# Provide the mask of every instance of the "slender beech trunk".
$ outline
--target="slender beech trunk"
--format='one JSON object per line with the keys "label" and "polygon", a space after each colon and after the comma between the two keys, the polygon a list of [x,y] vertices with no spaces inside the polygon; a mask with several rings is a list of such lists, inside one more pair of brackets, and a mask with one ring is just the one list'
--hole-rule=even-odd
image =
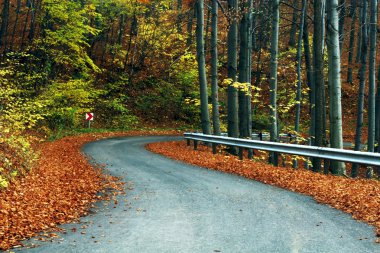
{"label": "slender beech trunk", "polygon": [[212,5],[211,38],[211,75],[212,109],[212,115],[213,129],[214,135],[221,135],[220,125],[219,112],[218,89],[218,52],[217,48],[218,44],[217,42],[218,38],[218,5],[217,0],[212,0]]}
{"label": "slender beech trunk", "polygon": [[190,10],[189,17],[187,24],[187,36],[186,47],[190,47],[192,45],[193,35],[193,24],[194,18],[196,14],[195,6],[193,11]]}
{"label": "slender beech trunk", "polygon": [[[325,0],[314,0],[314,23],[313,46],[314,73],[315,95],[315,135],[311,137],[315,139],[314,143],[316,146],[323,146],[325,138],[324,121],[325,121],[324,116],[325,105],[324,92],[325,89],[324,84],[324,73],[323,69],[324,55],[324,24],[325,4]],[[319,172],[321,169],[321,159],[317,158],[313,158],[313,170]]]}
{"label": "slender beech trunk", "polygon": [[138,30],[138,22],[135,11],[133,14],[133,16],[131,22],[131,27],[129,35],[129,39],[127,47],[126,54],[124,61],[124,71],[126,71],[128,62],[130,57],[132,43],[132,39],[137,36]]}
{"label": "slender beech trunk", "polygon": [[119,22],[118,39],[117,41],[118,45],[122,46],[123,42],[124,35],[125,31],[125,26],[126,16],[125,14],[121,14],[120,17]]}
{"label": "slender beech trunk", "polygon": [[[367,45],[368,40],[367,33],[368,35],[367,16],[367,0],[364,0],[362,5],[360,18],[361,22],[361,35],[362,33],[361,40],[362,40],[360,49],[361,53],[361,63],[359,75],[359,80],[360,82],[358,96],[357,119],[356,126],[355,145],[354,150],[359,151],[361,148],[361,142],[363,123],[364,97],[366,77],[367,59],[367,54],[368,50]],[[353,163],[352,168],[351,177],[357,177],[358,173],[359,165]]]}
{"label": "slender beech trunk", "polygon": [[[307,0],[303,0],[302,3],[302,8],[300,24],[300,30],[298,39],[297,56],[297,84],[296,103],[296,107],[295,128],[295,132],[298,133],[300,129],[299,128],[301,110],[301,106],[302,84],[302,77],[301,73],[302,61],[302,40],[304,32],[304,27],[307,3]],[[293,168],[297,168],[298,166],[298,162],[296,158],[293,162]]]}
{"label": "slender beech trunk", "polygon": [[[278,142],[278,130],[277,125],[278,121],[277,110],[277,83],[278,61],[278,52],[279,30],[279,0],[272,0],[272,23],[271,46],[271,50],[270,73],[270,115],[271,119],[270,138],[271,142]],[[278,166],[278,154],[271,151],[270,157],[270,161],[273,165]]]}
{"label": "slender beech trunk", "polygon": [[289,38],[289,46],[291,47],[295,47],[296,45],[296,33],[297,27],[298,9],[297,11],[298,4],[298,0],[293,0],[293,4],[291,5],[295,8],[293,10],[292,21]]}
{"label": "slender beech trunk", "polygon": [[[237,89],[235,86],[237,70],[237,40],[238,26],[237,22],[238,4],[238,0],[228,0],[228,8],[229,12],[232,16],[230,18],[230,27],[228,33],[228,78],[232,79],[232,83],[228,87],[228,99],[227,103],[228,111],[228,136],[237,138],[239,136],[238,111],[238,94]],[[236,149],[231,148],[231,153],[236,153]]]}
{"label": "slender beech trunk", "polygon": [[[248,130],[248,138],[252,138],[252,84],[251,86],[252,80],[252,63],[253,41],[253,37],[254,39],[253,32],[254,23],[253,16],[253,0],[248,0],[248,54],[247,76],[248,83],[248,93],[246,99],[247,116]],[[252,149],[248,149],[248,158],[252,160],[254,153]]]}
{"label": "slender beech trunk", "polygon": [[[354,50],[355,36],[355,26],[357,18],[357,11],[356,13],[357,5],[357,1],[353,1],[352,3],[350,15],[351,19],[350,39],[349,44],[349,50],[348,63],[347,82],[351,84],[353,83],[353,65],[352,67],[353,61]],[[357,49],[360,50],[360,48]]]}
{"label": "slender beech trunk", "polygon": [[23,30],[22,34],[21,45],[21,49],[23,49],[25,45],[25,40],[27,28],[27,24],[28,24],[29,17],[31,10],[31,0],[26,0],[26,5],[28,6],[28,10],[25,18]]}
{"label": "slender beech trunk", "polygon": [[[329,76],[330,98],[330,116],[331,148],[343,149],[342,115],[341,96],[341,74],[340,76],[341,65],[339,43],[339,20],[338,9],[339,5],[338,0],[328,0],[328,4],[329,22],[327,31],[328,35],[327,44],[329,60]],[[337,175],[341,175],[345,174],[345,165],[343,162],[331,161],[331,169],[333,174]]]}
{"label": "slender beech trunk", "polygon": [[[309,132],[308,145],[314,145],[314,138],[311,137],[315,136],[315,89],[313,71],[312,61],[310,49],[308,25],[307,18],[305,18],[304,21],[304,30],[303,37],[304,49],[305,63],[307,80],[307,84],[309,88],[309,103],[310,121]],[[306,161],[304,165],[306,169],[309,169],[310,165],[309,166],[309,161],[310,160]]]}
{"label": "slender beech trunk", "polygon": [[206,22],[205,37],[204,42],[205,40],[204,47],[205,54],[207,54],[209,38],[209,32],[211,21],[211,10],[210,8],[206,8],[208,9],[207,13]]}
{"label": "slender beech trunk", "polygon": [[[362,49],[361,51],[362,45],[361,47],[362,39],[362,29],[359,29],[358,36],[357,46],[357,50],[355,62],[358,63],[361,61],[361,55]],[[359,5],[358,4],[359,13],[362,13],[363,3]],[[359,23],[361,24],[363,23],[362,19],[362,15],[360,15],[359,19]]]}
{"label": "slender beech trunk", "polygon": [[178,13],[177,20],[177,31],[180,35],[181,34],[183,33],[182,26],[183,12],[182,14],[183,5],[183,1],[181,0],[177,0],[177,9]]}
{"label": "slender beech trunk", "polygon": [[[375,116],[376,110],[376,56],[377,32],[377,10],[378,0],[370,0],[370,6],[369,45],[370,46],[369,53],[369,79],[368,102],[368,152],[374,152],[375,148],[375,128],[376,120]],[[373,170],[370,166],[367,171],[367,177],[372,178]]]}
{"label": "slender beech trunk", "polygon": [[199,78],[200,87],[201,113],[201,120],[202,130],[204,134],[211,134],[208,106],[207,84],[206,75],[205,57],[204,52],[204,0],[198,0],[196,5],[197,17],[196,39],[197,41],[197,55]]}
{"label": "slender beech trunk", "polygon": [[239,104],[238,113],[239,111],[239,126],[240,138],[244,138],[248,137],[248,109],[246,105],[246,102],[249,88],[248,72],[249,58],[250,56],[248,52],[248,47],[249,25],[249,20],[246,6],[243,6],[243,16],[241,20],[240,27],[240,42],[239,61],[238,72],[239,70],[238,81],[241,85],[239,88],[238,96]]}
{"label": "slender beech trunk", "polygon": [[[380,152],[380,145],[379,147],[380,141],[380,65],[378,68],[377,84],[376,103],[376,112],[375,120],[376,118],[375,133],[375,138],[377,146],[376,150],[379,154]],[[378,168],[378,175],[380,175],[380,172]]]}
{"label": "slender beech trunk", "polygon": [[340,54],[342,53],[344,37],[344,26],[346,14],[346,8],[345,3],[346,5],[346,0],[339,0],[338,10],[339,20],[339,42]]}
{"label": "slender beech trunk", "polygon": [[29,42],[33,41],[35,34],[35,29],[36,15],[37,5],[36,7],[36,2],[37,1],[33,0],[31,2],[31,18],[29,32],[28,36]]}
{"label": "slender beech trunk", "polygon": [[[251,94],[251,72],[252,36],[251,32],[252,18],[252,0],[249,0],[243,4],[243,15],[240,26],[240,42],[239,65],[239,74],[238,78],[239,83],[243,84],[239,91],[239,122],[240,138],[251,138],[252,130],[252,123]],[[248,156],[251,159],[253,155],[253,151],[249,149]]]}
{"label": "slender beech trunk", "polygon": [[1,18],[0,35],[0,46],[4,46],[4,50],[6,47],[6,39],[8,28],[9,18],[10,0],[4,0],[3,5],[3,9],[1,14]]}
{"label": "slender beech trunk", "polygon": [[12,36],[10,46],[10,50],[13,51],[15,43],[15,36],[16,30],[18,23],[21,10],[21,6],[22,2],[21,0],[17,0],[16,15],[12,32]]}

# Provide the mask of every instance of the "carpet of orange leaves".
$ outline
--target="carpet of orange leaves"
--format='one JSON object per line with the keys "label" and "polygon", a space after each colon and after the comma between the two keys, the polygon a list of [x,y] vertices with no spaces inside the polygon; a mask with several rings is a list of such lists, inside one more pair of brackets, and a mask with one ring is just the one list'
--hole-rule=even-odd
{"label": "carpet of orange leaves", "polygon": [[[159,135],[178,135],[179,133],[175,131],[158,132],[154,131],[134,131],[136,132],[97,134],[87,134],[79,136],[67,137],[57,141],[43,143],[38,147],[40,158],[30,173],[25,177],[21,178],[15,182],[6,190],[0,192],[0,249],[6,250],[12,247],[21,245],[21,241],[36,235],[43,230],[47,236],[57,236],[51,231],[59,231],[57,225],[77,220],[82,216],[87,214],[92,203],[104,199],[106,195],[100,193],[119,194],[124,188],[117,178],[104,174],[101,169],[92,167],[80,150],[84,144],[98,139],[117,136]],[[112,193],[106,189],[113,189]]]}
{"label": "carpet of orange leaves", "polygon": [[[329,205],[352,215],[354,219],[360,220],[376,227],[376,235],[380,237],[380,182],[376,180],[354,179],[316,173],[303,169],[295,170],[290,168],[274,167],[264,163],[246,160],[242,161],[233,156],[229,156],[221,152],[216,155],[213,155],[210,148],[203,146],[198,146],[198,151],[194,151],[191,147],[187,147],[185,142],[150,143],[147,148],[152,151],[169,157],[178,160],[199,166],[228,173],[236,174],[268,184],[276,186],[296,192],[311,196],[318,202]],[[380,242],[380,238],[376,241]]]}

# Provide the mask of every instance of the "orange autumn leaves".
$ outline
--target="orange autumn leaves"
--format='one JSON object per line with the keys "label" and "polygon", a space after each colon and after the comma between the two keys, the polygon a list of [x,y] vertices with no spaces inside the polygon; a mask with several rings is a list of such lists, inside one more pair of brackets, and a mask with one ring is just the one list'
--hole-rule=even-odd
{"label": "orange autumn leaves", "polygon": [[296,170],[290,168],[274,167],[268,164],[246,160],[242,162],[235,157],[222,154],[213,155],[211,149],[201,146],[198,151],[194,151],[191,147],[187,147],[185,142],[167,142],[165,143],[154,143],[147,146],[149,150],[172,158],[199,166],[228,173],[236,174],[268,184],[272,185],[311,196],[321,203],[326,204],[350,214],[356,219],[363,221],[376,227],[376,235],[380,237],[380,186],[380,182],[376,180],[354,179],[321,174],[302,169]]}
{"label": "orange autumn leaves", "polygon": [[86,215],[93,202],[104,199],[104,193],[101,198],[97,193],[103,192],[107,189],[114,189],[114,194],[120,193],[123,188],[117,178],[103,174],[101,170],[92,167],[80,150],[85,143],[106,137],[121,136],[179,134],[174,131],[166,132],[136,131],[125,133],[97,134],[89,134],[72,137],[67,137],[57,141],[44,143],[39,147],[40,159],[28,175],[11,184],[9,188],[0,192],[0,248],[5,250],[20,244],[20,241],[31,237],[42,231],[49,231],[45,233],[49,237],[56,236],[51,231],[58,230],[57,225],[78,219],[81,215]]}

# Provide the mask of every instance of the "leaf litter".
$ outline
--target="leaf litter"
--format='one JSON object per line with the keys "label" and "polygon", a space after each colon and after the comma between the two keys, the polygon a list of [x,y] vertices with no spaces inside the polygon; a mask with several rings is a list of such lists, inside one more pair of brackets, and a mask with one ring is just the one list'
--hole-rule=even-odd
{"label": "leaf litter", "polygon": [[[37,241],[46,241],[58,236],[55,232],[67,232],[57,226],[61,224],[78,221],[81,216],[88,215],[93,204],[98,201],[104,200],[113,201],[117,205],[116,195],[123,194],[124,184],[117,178],[104,172],[101,166],[94,166],[89,163],[87,158],[81,152],[81,147],[86,143],[104,138],[127,136],[166,135],[179,135],[178,131],[131,131],[129,132],[86,134],[78,136],[66,137],[54,142],[44,142],[37,147],[40,157],[29,174],[15,181],[5,190],[0,192],[0,249],[6,250],[23,246],[22,241],[38,235]],[[30,247],[35,247],[34,243]]]}

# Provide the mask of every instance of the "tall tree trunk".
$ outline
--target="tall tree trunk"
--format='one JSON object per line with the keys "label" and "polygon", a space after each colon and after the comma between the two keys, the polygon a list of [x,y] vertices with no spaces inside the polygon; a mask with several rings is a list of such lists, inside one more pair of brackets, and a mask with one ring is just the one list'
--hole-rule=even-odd
{"label": "tall tree trunk", "polygon": [[[362,46],[361,44],[363,40],[362,39],[362,29],[359,29],[358,36],[357,46],[357,50],[355,62],[358,63],[361,61],[361,55],[362,49],[361,51]],[[357,6],[359,10],[359,13],[362,13],[362,8],[363,2],[362,4]],[[363,23],[362,19],[362,15],[359,15],[359,23],[361,24]]]}
{"label": "tall tree trunk", "polygon": [[[280,15],[279,6],[279,0],[272,0],[272,23],[271,46],[271,50],[270,73],[270,114],[271,120],[270,135],[270,139],[273,143],[278,141],[278,130],[277,126],[278,122],[277,109],[277,83],[278,61],[278,51],[279,29],[279,13]],[[273,165],[278,166],[278,154],[274,152],[271,152],[270,157],[270,161]]]}
{"label": "tall tree trunk", "polygon": [[[363,123],[364,98],[365,86],[366,79],[367,57],[368,48],[367,47],[368,38],[367,36],[368,32],[367,19],[367,0],[364,0],[362,5],[360,17],[361,25],[361,35],[362,33],[361,40],[362,40],[360,49],[361,53],[361,63],[359,76],[360,82],[358,96],[358,100],[357,119],[356,126],[355,145],[354,150],[359,151],[361,148],[361,142]],[[353,164],[351,174],[352,177],[357,177],[358,173],[359,165],[357,164]]]}
{"label": "tall tree trunk", "polygon": [[293,0],[293,2],[292,6],[294,7],[293,11],[292,20],[291,28],[289,36],[289,46],[291,47],[295,47],[296,45],[296,33],[297,27],[298,9],[297,11],[298,5],[298,0]]}
{"label": "tall tree trunk", "polygon": [[[377,147],[376,151],[379,153],[380,153],[380,114],[380,64],[378,68],[377,84],[376,103],[376,114],[375,118],[376,120],[375,131],[375,135]],[[380,175],[380,172],[378,168],[378,175]]]}
{"label": "tall tree trunk", "polygon": [[344,39],[344,26],[346,14],[346,0],[339,0],[338,10],[339,20],[339,43],[340,53],[341,55],[342,51],[343,47],[342,47]]}
{"label": "tall tree trunk", "polygon": [[[302,40],[304,32],[304,24],[306,12],[307,2],[308,1],[304,0],[302,2],[302,8],[300,24],[300,31],[298,39],[297,56],[297,84],[296,103],[296,107],[295,128],[295,132],[299,134],[299,127],[301,110],[301,106],[302,84],[302,77],[301,73],[302,61]],[[293,167],[296,168],[298,167],[298,162],[296,158],[293,162]]]}
{"label": "tall tree trunk", "polygon": [[[376,104],[376,55],[377,33],[377,10],[378,0],[370,0],[370,20],[369,43],[370,48],[369,51],[369,80],[368,103],[368,152],[374,152],[375,146],[375,126],[376,122],[375,118]],[[372,177],[373,170],[370,166],[367,172],[367,177]]]}
{"label": "tall tree trunk", "polygon": [[[238,0],[228,0],[228,10],[231,14],[230,21],[230,27],[228,33],[228,77],[233,81],[228,87],[228,99],[227,103],[228,111],[228,136],[237,138],[239,136],[238,111],[238,94],[237,89],[235,86],[237,70],[237,41],[238,25],[236,20],[238,11]],[[231,148],[231,153],[236,153],[236,149]]]}
{"label": "tall tree trunk", "polygon": [[119,20],[119,24],[118,37],[117,41],[118,45],[122,46],[124,37],[125,30],[125,26],[126,16],[125,14],[121,14]]}
{"label": "tall tree trunk", "polygon": [[9,18],[10,0],[4,0],[2,14],[1,12],[1,17],[0,36],[0,47],[3,46],[4,46],[4,51],[6,47],[6,39],[8,28]]}
{"label": "tall tree trunk", "polygon": [[[314,74],[315,96],[315,135],[313,136],[315,140],[314,145],[320,147],[324,145],[325,136],[324,121],[325,121],[324,116],[325,105],[324,92],[325,88],[324,85],[323,56],[324,58],[324,26],[325,0],[314,0],[314,23],[313,46]],[[313,158],[313,170],[319,172],[321,169],[321,159],[317,158]]]}
{"label": "tall tree trunk", "polygon": [[196,12],[195,7],[193,11],[190,10],[189,13],[189,18],[187,24],[187,36],[186,47],[190,47],[192,45],[193,35],[193,22],[195,15],[196,17]]}
{"label": "tall tree trunk", "polygon": [[248,128],[248,109],[246,103],[249,87],[248,73],[249,57],[250,57],[249,52],[248,46],[249,26],[249,19],[246,6],[244,5],[242,9],[243,11],[243,16],[241,20],[240,27],[240,42],[239,61],[238,72],[239,70],[238,78],[238,82],[242,85],[239,88],[238,96],[239,104],[238,113],[239,111],[239,127],[240,137],[243,138],[249,137]]}
{"label": "tall tree trunk", "polygon": [[34,38],[35,34],[35,30],[36,14],[37,7],[36,4],[36,0],[32,0],[31,3],[31,18],[29,32],[28,36],[29,42],[32,42]]}
{"label": "tall tree trunk", "polygon": [[137,36],[138,30],[138,22],[135,11],[131,20],[131,27],[129,35],[129,39],[127,47],[126,54],[124,61],[124,72],[127,68],[127,66],[131,51],[132,41],[133,37]]}
{"label": "tall tree trunk", "polygon": [[178,13],[177,20],[177,31],[180,35],[181,34],[183,33],[182,26],[183,12],[182,14],[183,5],[183,1],[181,0],[177,0],[177,9]]}
{"label": "tall tree trunk", "polygon": [[[311,56],[309,40],[308,23],[306,17],[304,20],[304,23],[305,21],[304,28],[303,38],[304,48],[305,63],[307,79],[307,84],[309,88],[309,105],[310,118],[309,135],[308,144],[310,145],[314,145],[314,140],[313,136],[315,136],[315,89],[313,71],[312,61]],[[309,170],[309,161],[305,161],[305,168]]]}
{"label": "tall tree trunk", "polygon": [[217,50],[218,42],[218,5],[217,0],[212,0],[212,8],[211,41],[211,81],[212,103],[212,115],[213,129],[214,135],[221,135],[220,125],[219,112],[218,89],[218,48]]}
{"label": "tall tree trunk", "polygon": [[206,8],[208,9],[207,13],[206,22],[205,39],[203,40],[205,41],[204,46],[205,54],[207,54],[209,38],[209,32],[211,20],[211,10],[210,8]]}
{"label": "tall tree trunk", "polygon": [[[248,93],[246,99],[247,116],[248,126],[247,125],[248,131],[248,138],[252,138],[252,84],[251,86],[252,80],[252,63],[253,41],[253,27],[254,23],[253,16],[253,0],[248,0],[248,54],[247,76],[248,83]],[[254,153],[252,149],[248,149],[248,158],[252,160]]]}
{"label": "tall tree trunk", "polygon": [[[339,5],[338,0],[328,0],[328,6],[329,22],[327,31],[328,35],[327,44],[329,60],[329,76],[330,98],[330,116],[331,148],[343,149],[342,115],[341,96],[341,78],[340,73],[341,67],[339,43],[339,20],[338,9]],[[331,165],[332,173],[336,175],[341,175],[345,174],[345,165],[343,162],[331,161]]]}
{"label": "tall tree trunk", "polygon": [[17,0],[16,14],[16,18],[15,19],[13,28],[11,41],[10,46],[10,50],[13,51],[15,44],[15,36],[16,30],[18,23],[19,18],[21,10],[21,6],[22,2],[21,0]]}
{"label": "tall tree trunk", "polygon": [[[355,26],[357,18],[356,10],[357,8],[357,1],[353,1],[352,3],[350,15],[351,19],[351,25],[350,36],[349,47],[348,66],[347,78],[347,82],[351,84],[353,83],[353,65],[352,67],[353,61],[354,50],[355,36]],[[360,48],[356,49],[359,50],[360,50]]]}
{"label": "tall tree trunk", "polygon": [[28,8],[28,10],[25,18],[23,30],[22,34],[21,45],[21,50],[23,49],[25,45],[25,41],[27,28],[29,17],[31,10],[31,0],[26,0],[26,4]]}
{"label": "tall tree trunk", "polygon": [[198,0],[196,5],[197,17],[197,26],[196,30],[197,46],[197,57],[198,65],[199,79],[200,87],[201,109],[201,120],[202,130],[204,134],[211,134],[211,130],[209,117],[208,104],[207,86],[206,73],[205,59],[204,50],[204,0]]}

